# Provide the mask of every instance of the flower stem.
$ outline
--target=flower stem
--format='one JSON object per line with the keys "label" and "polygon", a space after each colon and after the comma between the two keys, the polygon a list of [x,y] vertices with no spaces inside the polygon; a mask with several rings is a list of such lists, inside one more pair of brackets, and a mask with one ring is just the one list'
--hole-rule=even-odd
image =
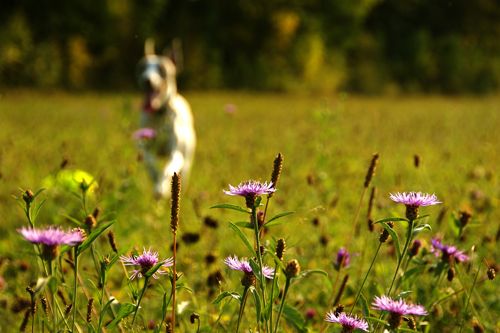
{"label": "flower stem", "polygon": [[374,257],[369,268],[363,281],[360,287],[357,295],[350,311],[351,315],[360,295],[364,285],[370,272],[378,254],[382,244],[380,242]]}
{"label": "flower stem", "polygon": [[136,307],[133,318],[132,322],[132,326],[134,324],[136,317],[141,301],[149,283],[149,278],[147,277],[145,277],[144,286],[139,297],[139,299],[136,305]]}
{"label": "flower stem", "polygon": [[[55,302],[55,292],[53,292],[51,291],[52,311],[53,319],[53,323],[54,333],[58,332],[57,331],[57,314]],[[50,276],[55,278],[55,267],[54,260],[50,260],[49,266],[50,272]],[[55,290],[57,290],[57,281],[56,284]]]}
{"label": "flower stem", "polygon": [[74,281],[73,302],[73,310],[72,327],[71,332],[74,332],[77,304],[77,293],[78,273],[78,246],[77,244],[74,248],[74,258],[75,256],[74,265]]}
{"label": "flower stem", "polygon": [[245,286],[244,293],[243,291],[242,302],[241,300],[239,315],[237,324],[237,328],[236,333],[239,331],[239,328],[245,305],[249,287]]}
{"label": "flower stem", "polygon": [[[474,287],[475,287],[476,282],[480,269],[482,263],[481,260],[477,269],[477,272],[473,281],[472,284],[470,292],[471,293],[467,292],[467,287],[463,282],[460,270],[457,265],[457,270],[459,278],[462,283],[463,287],[464,285],[464,290],[468,296],[466,305],[464,311],[463,317],[464,319],[465,320],[469,303],[471,304],[471,308],[473,309],[474,314],[481,325],[480,319],[473,305],[470,301]],[[461,326],[460,333],[461,333],[464,325],[463,326],[463,322]]]}
{"label": "flower stem", "polygon": [[176,332],[175,331],[175,305],[176,285],[177,276],[176,269],[176,232],[174,232],[173,235],[173,259],[172,274],[173,272],[172,281],[172,299],[173,297],[172,304],[173,304],[172,309],[172,333]]}
{"label": "flower stem", "polygon": [[390,294],[396,278],[398,274],[399,268],[402,262],[407,250],[408,246],[411,241],[412,235],[413,225],[413,221],[412,219],[409,223],[407,236],[405,244],[403,251],[401,255],[401,260],[398,260],[398,262],[396,270],[388,292],[387,297],[390,297]]}
{"label": "flower stem", "polygon": [[287,293],[290,286],[290,281],[292,280],[288,277],[286,277],[286,281],[283,294],[281,303],[276,322],[275,329],[275,333],[277,333],[280,321],[280,319],[286,300]]}
{"label": "flower stem", "polygon": [[275,280],[277,277],[277,273],[276,272],[278,268],[278,264],[276,262],[273,276],[273,280],[271,289],[270,300],[270,305],[269,324],[269,330],[268,332],[272,333],[272,325],[273,319],[272,321],[273,316],[272,315],[273,313],[272,308],[274,301],[274,296],[273,298],[274,292],[274,287],[275,283],[277,284],[276,280]]}
{"label": "flower stem", "polygon": [[[257,247],[256,251],[258,262],[260,273],[260,279],[259,283],[262,294],[263,309],[264,308],[265,309],[266,302],[265,299],[265,286],[263,272],[263,267],[261,254],[260,247],[260,241],[259,224],[257,218],[257,210],[255,206],[252,209],[252,217],[254,224],[255,237],[256,243],[256,247]],[[267,322],[266,325],[267,327]]]}

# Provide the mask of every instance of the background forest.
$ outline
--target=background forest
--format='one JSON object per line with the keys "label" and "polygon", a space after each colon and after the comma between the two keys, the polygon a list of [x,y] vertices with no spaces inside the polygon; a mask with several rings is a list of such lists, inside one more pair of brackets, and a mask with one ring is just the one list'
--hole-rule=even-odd
{"label": "background forest", "polygon": [[0,2],[0,87],[31,87],[106,90],[135,89],[134,68],[143,51],[144,39],[154,37],[159,52],[178,36],[182,41],[184,56],[184,71],[179,78],[180,89],[252,89],[256,90],[330,92],[338,90],[366,93],[485,93],[498,91],[500,80],[500,2],[493,0],[404,0],[367,0],[337,1],[331,0],[253,1],[243,0],[179,1],[158,0],[144,1],[121,0],[51,1],[20,0]]}

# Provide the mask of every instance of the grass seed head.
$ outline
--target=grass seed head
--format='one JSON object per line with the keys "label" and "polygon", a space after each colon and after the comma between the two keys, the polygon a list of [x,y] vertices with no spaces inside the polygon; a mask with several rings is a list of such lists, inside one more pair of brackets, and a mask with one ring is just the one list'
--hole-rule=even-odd
{"label": "grass seed head", "polygon": [[64,313],[64,317],[65,317],[70,314],[71,311],[73,307],[73,304],[71,303],[67,305],[66,306]]}
{"label": "grass seed head", "polygon": [[92,315],[94,298],[90,298],[88,301],[87,308],[86,322],[89,323],[93,322],[92,321]]}
{"label": "grass seed head", "polygon": [[48,307],[48,303],[47,299],[45,295],[41,296],[41,298],[42,308],[44,312],[47,317],[49,316]]}
{"label": "grass seed head", "polygon": [[84,224],[90,228],[92,228],[96,226],[97,224],[97,222],[94,216],[90,214],[89,216],[88,214],[84,221]]}
{"label": "grass seed head", "polygon": [[21,324],[20,328],[20,332],[26,332],[27,327],[29,322],[29,320],[31,313],[31,309],[28,309],[25,313],[23,321]]}
{"label": "grass seed head", "polygon": [[366,176],[365,179],[364,187],[367,188],[368,188],[373,177],[375,173],[375,172],[379,157],[379,155],[378,153],[374,153]]}
{"label": "grass seed head", "polygon": [[414,318],[412,317],[406,316],[408,317],[403,317],[403,319],[407,324],[408,328],[412,330],[416,330],[416,323]]}
{"label": "grass seed head", "polygon": [[[273,188],[276,188],[279,180],[282,168],[283,161],[283,157],[280,152],[276,158],[275,157],[273,169],[271,177],[271,181]],[[268,193],[268,197],[271,198],[274,194],[274,192]]]}
{"label": "grass seed head", "polygon": [[181,178],[179,174],[175,173],[172,177],[171,188],[171,229],[173,234],[176,234],[177,232],[179,221],[180,198],[181,186]]}
{"label": "grass seed head", "polygon": [[115,235],[113,230],[110,230],[108,233],[108,237],[109,243],[112,249],[115,253],[118,253],[118,249],[116,244]]}
{"label": "grass seed head", "polygon": [[[390,235],[388,231],[384,228],[379,237],[380,244],[381,243],[385,243],[388,239]],[[387,222],[387,223],[392,230],[394,226],[394,222],[392,221]]]}

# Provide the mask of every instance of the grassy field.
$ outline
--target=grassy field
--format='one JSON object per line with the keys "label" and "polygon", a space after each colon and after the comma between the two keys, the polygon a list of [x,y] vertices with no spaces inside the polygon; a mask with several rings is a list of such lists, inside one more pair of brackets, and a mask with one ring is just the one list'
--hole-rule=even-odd
{"label": "grassy field", "polygon": [[[437,284],[432,272],[439,259],[424,251],[408,266],[428,265],[416,281],[404,280],[398,291],[413,290],[412,301],[426,306],[437,298],[451,295],[465,286],[470,290],[475,271],[483,257],[493,266],[500,260],[497,239],[500,222],[499,204],[500,182],[498,173],[500,162],[500,96],[478,98],[426,96],[400,97],[362,97],[343,94],[322,97],[238,92],[191,92],[186,94],[194,113],[198,144],[189,186],[182,196],[179,233],[178,270],[184,273],[183,282],[195,292],[179,291],[177,302],[184,305],[178,312],[181,332],[196,331],[189,321],[190,312],[199,312],[202,329],[208,332],[220,313],[220,305],[209,305],[221,291],[235,291],[241,274],[230,270],[220,261],[230,255],[249,257],[249,251],[228,226],[228,222],[250,221],[235,211],[209,208],[222,202],[244,206],[244,198],[226,196],[221,191],[248,179],[269,181],[275,156],[282,152],[284,162],[278,190],[270,203],[268,217],[288,210],[296,213],[283,218],[289,222],[269,229],[262,240],[272,242],[272,236],[286,239],[288,246],[284,262],[297,258],[302,270],[322,269],[330,276],[312,275],[292,287],[288,302],[305,318],[302,327],[310,332],[319,332],[336,276],[332,263],[339,248],[346,245],[363,188],[364,178],[374,151],[381,155],[372,185],[378,188],[372,215],[375,220],[393,216],[405,217],[405,206],[390,200],[389,193],[419,191],[435,194],[443,204],[421,208],[420,214],[431,214],[425,221],[431,225],[433,231],[424,231],[418,237],[428,250],[431,238],[442,235],[445,243],[457,245],[473,258],[472,265],[460,265],[463,277]],[[0,218],[0,275],[5,282],[0,287],[0,332],[9,332],[21,325],[24,313],[11,311],[20,297],[28,298],[25,288],[37,279],[38,273],[32,247],[15,230],[27,224],[26,217],[11,195],[21,196],[20,188],[36,191],[59,172],[64,161],[66,170],[83,170],[94,176],[99,187],[89,196],[89,211],[96,205],[108,220],[117,220],[112,227],[119,247],[153,248],[162,257],[171,257],[170,202],[154,200],[151,183],[142,164],[138,161],[136,146],[131,136],[137,125],[140,96],[128,94],[77,94],[13,91],[1,93],[0,102]],[[499,331],[498,279],[476,285],[469,306],[466,293],[458,293],[434,307],[418,330],[429,332],[458,332],[463,323],[464,332],[472,332],[472,320],[478,320],[488,332]],[[350,252],[360,253],[345,272],[351,275],[342,301],[349,310],[379,243],[379,229],[371,233],[367,229],[367,195],[364,201]],[[75,227],[66,216],[82,221],[86,217],[78,200],[67,191],[50,188],[39,195],[37,202],[48,198],[37,219],[37,226],[54,224]],[[362,292],[369,303],[388,289],[397,263],[393,245],[384,244]],[[161,294],[155,286],[147,294],[139,314],[139,323],[147,332],[149,320],[161,321]],[[111,269],[107,289],[121,302],[129,301],[123,269],[116,265]],[[473,221],[459,240],[451,221],[463,210],[471,211]],[[234,302],[221,318],[220,332],[234,332],[238,308]],[[83,255],[80,272],[88,290],[93,293],[89,280],[95,279],[90,257]],[[256,323],[252,300],[247,306],[240,331],[246,331]],[[207,277],[220,269],[224,279],[219,287],[207,287]],[[96,241],[96,247],[101,254],[111,253],[105,234]],[[71,288],[72,272],[63,262],[62,284]],[[198,233],[201,240],[190,244],[181,238],[185,233]],[[210,229],[203,222],[208,215],[219,222],[218,229]],[[405,224],[396,223],[395,230],[404,244]],[[284,332],[298,331],[287,319],[280,328]],[[239,108],[233,115],[223,111],[228,102]],[[168,289],[170,285],[166,277],[154,282]],[[414,164],[414,154],[420,155],[422,163],[418,168]],[[206,254],[216,255],[215,263],[206,262]],[[482,263],[478,280],[485,276],[486,268]],[[339,325],[331,325],[328,332],[340,332]],[[361,314],[359,303],[354,313]],[[250,240],[252,231],[244,231]],[[379,312],[371,310],[372,318]]]}

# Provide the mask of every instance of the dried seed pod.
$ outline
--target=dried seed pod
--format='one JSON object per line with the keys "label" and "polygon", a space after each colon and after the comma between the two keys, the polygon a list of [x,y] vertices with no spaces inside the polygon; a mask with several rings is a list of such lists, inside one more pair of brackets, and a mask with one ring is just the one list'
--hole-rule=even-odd
{"label": "dried seed pod", "polygon": [[87,216],[84,221],[84,224],[90,228],[95,227],[97,224],[97,222],[94,216],[92,215],[87,215]]}
{"label": "dried seed pod", "polygon": [[491,268],[487,271],[488,280],[493,281],[495,278],[496,274],[495,269]]}
{"label": "dried seed pod", "polygon": [[181,186],[181,176],[176,173],[172,176],[171,189],[171,229],[173,234],[176,234],[177,232],[179,221],[180,198]]}
{"label": "dried seed pod", "polygon": [[366,176],[365,179],[364,187],[367,188],[368,188],[373,177],[375,173],[375,172],[379,157],[379,155],[378,153],[374,153]]}

